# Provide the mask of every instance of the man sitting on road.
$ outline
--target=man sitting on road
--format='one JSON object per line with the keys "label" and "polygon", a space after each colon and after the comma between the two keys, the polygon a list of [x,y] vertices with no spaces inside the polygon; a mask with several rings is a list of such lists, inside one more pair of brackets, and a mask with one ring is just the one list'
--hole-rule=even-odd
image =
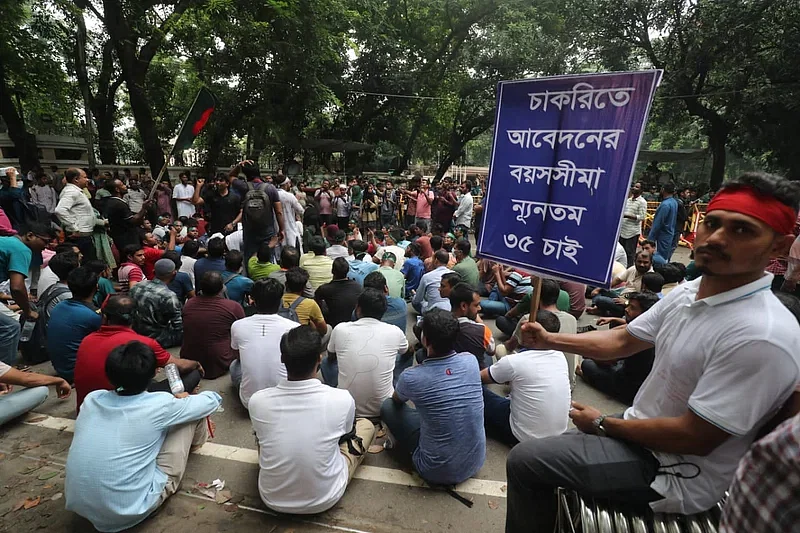
{"label": "man sitting on road", "polygon": [[276,244],[277,239],[269,241],[263,242],[259,245],[257,254],[250,258],[247,263],[247,275],[254,281],[267,278],[274,272],[279,270],[280,266],[272,262],[273,254],[273,250]]}
{"label": "man sitting on road", "polygon": [[412,302],[414,309],[420,314],[424,314],[429,310],[435,308],[440,308],[447,311],[451,310],[449,300],[441,296],[439,291],[442,278],[445,274],[453,272],[446,267],[450,255],[444,250],[438,250],[433,257],[434,269],[423,275],[418,288]]}
{"label": "man sitting on road", "polygon": [[289,270],[286,274],[285,290],[282,297],[283,315],[288,317],[288,310],[293,310],[297,317],[297,321],[302,325],[312,325],[322,336],[323,347],[327,345],[332,328],[326,321],[319,305],[314,299],[305,298],[303,294],[309,278],[307,272],[302,268],[296,267]]}
{"label": "man sitting on road", "polygon": [[800,325],[770,290],[773,276],[764,271],[771,258],[785,255],[795,237],[792,233],[800,204],[800,185],[776,176],[759,173],[747,173],[725,184],[709,204],[695,239],[695,264],[703,277],[681,285],[624,328],[573,335],[549,333],[535,322],[523,325],[523,344],[530,348],[564,350],[605,361],[628,357],[654,346],[656,353],[653,368],[623,418],[607,417],[592,407],[574,403],[569,415],[579,431],[518,444],[510,453],[507,460],[508,499],[506,532],[550,531],[554,526],[556,515],[554,488],[565,487],[596,497],[636,504],[649,503],[653,511],[691,514],[714,507],[733,480],[736,467],[762,426],[791,395],[800,379],[800,362],[797,351],[800,340]]}
{"label": "man sitting on road", "polygon": [[[589,385],[628,405],[632,404],[636,394],[651,371],[656,353],[652,346],[642,351],[619,361],[593,361],[590,354],[586,356],[577,371]],[[624,319],[616,318],[598,319],[598,325],[608,325],[618,328],[624,328],[636,318],[646,312],[658,302],[659,298],[653,293],[645,292],[629,294]]]}
{"label": "man sitting on road", "polygon": [[[483,403],[479,366],[471,354],[457,354],[453,348],[460,326],[452,313],[436,308],[425,315],[422,324],[422,342],[429,355],[422,364],[406,370],[400,375],[392,398],[385,400],[381,408],[381,418],[392,435],[395,447],[412,457],[415,468],[426,482],[438,485],[456,485],[475,475],[484,463],[486,452],[485,432],[483,426]],[[413,408],[405,403],[410,400],[415,404]]]}
{"label": "man sitting on road", "polygon": [[403,297],[409,299],[413,297],[413,292],[418,289],[421,279],[425,272],[424,264],[421,258],[421,247],[417,242],[413,242],[406,248],[405,255],[406,260],[401,271],[405,279],[405,293]]}
{"label": "man sitting on road", "polygon": [[[22,372],[0,361],[0,426],[34,409],[46,401],[48,397],[48,387],[53,385],[60,399],[66,399],[70,395],[71,387],[64,379],[36,373]],[[17,385],[25,387],[14,392],[12,385]]]}
{"label": "man sitting on road", "polygon": [[231,326],[238,320],[245,318],[244,310],[240,304],[223,296],[223,277],[219,272],[209,271],[199,280],[200,295],[188,301],[183,310],[183,321],[184,335],[180,354],[182,359],[196,360],[205,368],[205,379],[215,379],[225,374],[234,358],[234,353],[231,347]]}
{"label": "man sitting on road", "polygon": [[384,252],[381,258],[381,264],[378,270],[383,274],[387,282],[390,295],[394,297],[403,297],[405,293],[405,277],[401,270],[396,269],[397,258],[393,252]]}
{"label": "man sitting on road", "polygon": [[453,267],[453,271],[459,273],[465,282],[477,290],[480,283],[480,278],[476,261],[470,255],[471,249],[471,245],[468,240],[463,238],[456,241],[453,249],[453,253],[457,263]]}
{"label": "man sitting on road", "polygon": [[451,304],[452,313],[457,319],[459,323],[459,332],[454,347],[455,351],[459,353],[467,352],[475,356],[481,370],[491,364],[491,358],[495,351],[495,343],[490,329],[480,321],[479,313],[480,309],[480,295],[470,284],[461,282],[455,285],[449,292],[449,300]]}
{"label": "man sitting on road", "polygon": [[[299,261],[301,256],[299,250],[292,246],[283,246],[281,250],[280,263],[280,268],[268,275],[268,278],[275,279],[279,281],[281,285],[285,287],[286,281],[286,275],[289,269],[299,266]],[[308,281],[301,295],[306,298],[313,298],[315,291]]]}
{"label": "man sitting on road", "polygon": [[327,347],[328,355],[323,361],[321,367],[323,378],[328,385],[348,390],[355,400],[357,416],[372,417],[379,417],[382,402],[391,397],[394,391],[392,384],[396,359],[407,352],[409,347],[405,333],[398,328],[380,321],[386,309],[386,300],[383,292],[373,289],[365,289],[359,297],[355,312],[358,320],[354,322],[345,322],[338,325],[334,329]]}
{"label": "man sitting on road", "polygon": [[340,323],[350,321],[353,312],[362,289],[359,283],[347,278],[350,271],[350,263],[343,257],[337,257],[334,261],[332,267],[333,280],[321,286],[315,291],[315,299],[321,308],[327,324],[334,328]]}
{"label": "man sitting on road", "polygon": [[191,396],[186,391],[175,396],[165,392],[146,392],[157,369],[156,355],[148,345],[134,341],[115,348],[108,356],[105,366],[106,374],[114,390],[94,391],[87,396],[75,424],[75,431],[66,464],[65,496],[67,509],[89,520],[98,531],[112,532],[130,528],[146,519],[180,488],[190,450],[202,446],[207,438],[207,417],[220,407],[223,399],[215,392],[207,391]]}
{"label": "man sitting on road", "polygon": [[[118,346],[134,341],[142,343],[150,347],[155,354],[158,368],[171,363],[176,365],[183,381],[185,390],[189,391],[197,387],[202,377],[203,367],[196,361],[174,358],[153,339],[137,334],[131,327],[136,305],[133,299],[127,295],[112,295],[102,308],[101,326],[99,330],[86,336],[79,346],[74,372],[74,382],[77,398],[78,411],[84,399],[93,390],[112,390],[113,388],[105,373],[105,366],[109,353]],[[168,380],[152,382],[148,390],[152,392],[170,390]]]}
{"label": "man sitting on road", "polygon": [[[278,512],[298,514],[314,514],[326,511],[340,500],[374,438],[375,428],[367,419],[356,419],[355,402],[347,391],[323,385],[316,377],[320,363],[321,344],[319,334],[311,327],[299,326],[278,337],[280,345],[280,359],[288,374],[273,387],[260,390],[250,397],[249,412],[259,446],[259,493],[266,506]],[[364,448],[357,449],[358,455],[351,452],[346,442],[340,445],[340,439],[354,429]]]}
{"label": "man sitting on road", "polygon": [[[331,269],[332,269],[333,260],[326,255],[326,247],[325,240],[320,236],[314,236],[309,241],[309,252],[300,257],[299,266],[308,272],[309,281],[313,289],[316,290],[322,285],[331,281],[332,277]],[[282,269],[287,267],[282,265]]]}
{"label": "man sitting on road", "polygon": [[623,288],[614,290],[596,289],[592,292],[592,300],[593,306],[586,309],[586,313],[606,316],[623,317],[625,306],[623,297],[634,292],[642,292],[642,279],[645,273],[652,272],[652,257],[646,251],[641,251],[636,254],[634,265],[626,270],[622,275],[613,279],[611,286],[616,287],[624,284]]}
{"label": "man sitting on road", "polygon": [[138,333],[155,339],[162,347],[167,348],[181,345],[183,337],[183,326],[180,301],[175,293],[169,289],[168,285],[175,278],[177,271],[175,263],[169,259],[161,259],[156,262],[155,269],[155,279],[139,283],[130,291],[130,295],[136,302],[136,312],[133,324],[134,330]]}
{"label": "man sitting on road", "polygon": [[364,280],[364,289],[372,288],[379,291],[386,296],[386,310],[381,319],[382,322],[396,326],[402,331],[406,332],[408,313],[407,303],[401,298],[394,298],[389,295],[388,288],[385,277],[379,272],[371,272]]}
{"label": "man sitting on road", "polygon": [[244,257],[240,251],[233,250],[226,253],[225,263],[226,267],[224,272],[222,272],[222,278],[225,290],[227,294],[227,298],[237,303],[241,306],[245,306],[245,297],[252,289],[254,281],[242,273],[242,269]]}
{"label": "man sitting on road", "polygon": [[348,278],[359,283],[363,287],[364,278],[372,272],[378,270],[379,266],[372,261],[367,252],[367,244],[361,240],[352,240],[348,242],[348,248],[353,259],[348,260],[349,266]]}
{"label": "man sitting on road", "polygon": [[280,358],[280,342],[283,334],[292,329],[298,327],[298,323],[278,315],[278,311],[282,304],[283,288],[277,280],[268,278],[255,283],[251,296],[254,301],[256,314],[234,322],[231,328],[231,345],[236,359],[230,365],[231,380],[238,389],[241,402],[247,408],[251,397],[255,392],[276,385],[287,376],[285,367]]}
{"label": "man sitting on road", "polygon": [[[510,398],[501,397],[487,388],[483,388],[485,424],[487,434],[512,447],[519,442],[561,434],[567,429],[571,395],[567,363],[562,352],[551,350],[531,350],[510,354],[480,373],[484,384],[497,383],[509,383],[511,388]],[[537,321],[547,331],[557,333],[560,327],[558,317],[550,311],[540,310],[537,314]]]}

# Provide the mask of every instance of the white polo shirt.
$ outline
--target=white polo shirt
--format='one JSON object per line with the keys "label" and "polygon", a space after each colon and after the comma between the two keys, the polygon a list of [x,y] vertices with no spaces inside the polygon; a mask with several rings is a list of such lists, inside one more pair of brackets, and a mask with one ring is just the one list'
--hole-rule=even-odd
{"label": "white polo shirt", "polygon": [[568,414],[571,404],[571,389],[568,374],[568,366],[564,355],[561,351],[545,350],[530,350],[507,355],[488,369],[491,379],[497,383],[509,383],[511,388],[510,425],[512,433],[521,442],[533,439],[559,435],[567,429],[569,418]]}
{"label": "white polo shirt", "polygon": [[732,290],[697,301],[696,297],[702,278],[678,286],[648,311],[629,324],[627,330],[630,335],[655,345],[655,358],[652,370],[624,415],[625,420],[683,416],[688,409],[731,435],[727,440],[705,457],[652,452],[662,466],[686,461],[694,465],[663,469],[689,476],[700,474],[692,479],[682,479],[672,475],[658,474],[650,487],[665,498],[650,505],[654,511],[690,514],[704,511],[718,502],[732,481],[739,461],[743,457],[759,429],[789,397],[800,379],[800,328],[795,318],[770,291],[773,275],[766,273],[760,279]]}
{"label": "white polo shirt", "polygon": [[256,315],[235,321],[231,327],[231,348],[239,351],[242,375],[239,393],[240,399],[243,405],[248,408],[250,398],[257,391],[274,386],[287,377],[286,369],[281,360],[280,343],[283,335],[300,324],[282,317],[276,314],[256,314]]}
{"label": "white polo shirt", "polygon": [[259,493],[265,504],[274,511],[297,514],[310,514],[322,512],[335,505],[345,492],[349,476],[347,459],[340,451],[339,438],[353,428],[355,413],[354,401],[347,392],[329,387],[316,379],[289,381],[284,379],[274,387],[258,391],[250,399],[249,415],[259,443]]}
{"label": "white polo shirt", "polygon": [[382,402],[393,395],[393,375],[397,354],[408,351],[408,343],[405,333],[396,326],[371,318],[362,318],[354,322],[342,322],[333,329],[327,348],[328,352],[336,353],[338,364],[338,389],[347,389],[355,400],[357,417],[379,417]]}

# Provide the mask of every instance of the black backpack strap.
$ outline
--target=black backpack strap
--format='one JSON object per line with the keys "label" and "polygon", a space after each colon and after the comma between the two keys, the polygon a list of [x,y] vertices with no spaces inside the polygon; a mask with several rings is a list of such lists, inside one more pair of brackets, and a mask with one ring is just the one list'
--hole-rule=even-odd
{"label": "black backpack strap", "polygon": [[[348,452],[353,455],[358,456],[362,456],[366,451],[363,444],[363,439],[356,435],[355,421],[354,423],[353,428],[339,439],[339,444],[347,443],[348,448]],[[360,450],[355,447],[357,445]]]}
{"label": "black backpack strap", "polygon": [[296,310],[300,303],[306,299],[305,297],[301,296],[299,296],[289,307],[289,309],[296,312]]}

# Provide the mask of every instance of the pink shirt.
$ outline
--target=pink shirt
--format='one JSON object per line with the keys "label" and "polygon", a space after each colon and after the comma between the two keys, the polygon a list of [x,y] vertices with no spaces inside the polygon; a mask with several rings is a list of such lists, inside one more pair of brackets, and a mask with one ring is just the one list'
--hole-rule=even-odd
{"label": "pink shirt", "polygon": [[[429,190],[424,193],[423,194],[421,190],[417,195],[416,200],[416,218],[431,219],[431,206],[434,199],[434,194]],[[425,195],[429,198],[426,200]]]}
{"label": "pink shirt", "polygon": [[12,236],[17,234],[17,231],[13,229],[9,219],[5,213],[1,208],[0,211],[0,236]]}
{"label": "pink shirt", "polygon": [[315,197],[319,204],[320,208],[320,214],[325,215],[332,215],[332,205],[333,193],[329,190],[325,191],[320,189],[315,192]]}

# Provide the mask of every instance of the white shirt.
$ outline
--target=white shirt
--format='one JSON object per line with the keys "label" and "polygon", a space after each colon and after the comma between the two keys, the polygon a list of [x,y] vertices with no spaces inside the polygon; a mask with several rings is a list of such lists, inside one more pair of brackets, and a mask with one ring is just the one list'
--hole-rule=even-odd
{"label": "white shirt", "polygon": [[[278,193],[283,213],[285,238],[284,245],[296,246],[302,235],[302,231],[298,229],[296,222],[298,218],[302,218],[304,213],[304,209],[294,194],[279,188]],[[277,228],[279,227],[276,220],[274,227]]]}
{"label": "white shirt", "polygon": [[35,185],[30,188],[31,201],[35,204],[42,206],[49,213],[53,213],[58,201],[58,195],[53,187],[49,185],[39,186],[41,185]]}
{"label": "white shirt", "polygon": [[332,259],[335,259],[341,257],[347,258],[349,255],[348,248],[345,246],[334,244],[327,248],[326,255]]}
{"label": "white shirt", "polygon": [[333,329],[327,348],[328,352],[336,354],[338,363],[338,388],[348,390],[355,400],[357,417],[379,417],[382,402],[393,395],[393,375],[397,354],[408,351],[408,343],[405,333],[396,326],[371,318],[362,318],[356,321],[340,323]]}
{"label": "white shirt", "polygon": [[195,285],[194,268],[197,259],[187,256],[181,256],[181,266],[179,271],[187,273],[190,277],[192,281],[193,286]]}
{"label": "white shirt", "polygon": [[62,223],[67,234],[74,233],[92,233],[95,225],[95,215],[91,204],[89,200],[80,188],[71,183],[67,183],[61,192],[59,201],[54,212]]}
{"label": "white shirt", "polygon": [[531,350],[507,355],[489,368],[490,377],[497,383],[510,383],[511,389],[510,424],[512,432],[520,442],[533,439],[558,435],[564,432],[568,426],[571,395],[567,364],[564,354],[560,351],[546,350]]}
{"label": "white shirt", "polygon": [[637,236],[641,235],[641,226],[647,215],[647,201],[641,195],[635,199],[631,196],[627,198],[624,209],[624,215],[636,216],[636,220],[629,219],[623,217],[620,232],[620,237],[628,239]]}
{"label": "white shirt", "polygon": [[800,379],[800,327],[794,317],[769,290],[774,276],[766,274],[760,279],[732,290],[697,301],[696,297],[702,278],[678,286],[649,310],[627,326],[628,334],[655,345],[655,358],[652,370],[624,415],[625,420],[683,416],[688,408],[703,419],[730,434],[729,438],[707,456],[681,455],[653,452],[662,466],[686,461],[698,467],[683,466],[666,470],[691,476],[700,471],[700,475],[692,479],[682,479],[669,475],[658,475],[650,486],[665,498],[651,504],[653,511],[692,514],[712,507],[721,497],[732,481],[739,461],[745,454],[759,429],[789,397]]}
{"label": "white shirt", "polygon": [[[225,237],[225,242],[228,250],[232,250],[241,251],[243,247],[243,229],[238,229]],[[250,258],[246,258],[245,261],[246,261]]]}
{"label": "white shirt", "polygon": [[58,276],[47,266],[41,270],[41,271],[37,286],[37,295],[39,296],[43,295],[46,290],[53,285],[56,284],[59,280]]}
{"label": "white shirt", "polygon": [[143,190],[139,189],[139,190],[128,189],[128,192],[124,195],[123,199],[133,213],[136,214],[140,212],[147,198],[147,194]]}
{"label": "white shirt", "polygon": [[[195,189],[193,185],[190,184],[184,185],[180,183],[173,188],[173,199],[187,199],[191,200],[194,194]],[[190,202],[176,202],[177,208],[177,212],[179,217],[183,216],[190,217],[195,214],[196,209],[194,204]]]}
{"label": "white shirt", "polygon": [[231,327],[231,348],[239,351],[242,374],[242,378],[239,393],[242,404],[247,408],[251,396],[257,391],[277,385],[280,380],[287,377],[286,369],[281,360],[280,342],[283,334],[300,325],[276,314],[256,314],[256,315],[235,321]]}
{"label": "white shirt", "polygon": [[322,512],[336,504],[343,495],[347,486],[349,473],[347,459],[340,451],[338,439],[353,428],[355,413],[354,401],[347,392],[324,385],[319,380],[289,381],[284,379],[274,387],[258,391],[251,397],[249,413],[259,443],[259,493],[265,504],[275,511],[296,514],[310,514]]}
{"label": "white shirt", "polygon": [[396,258],[394,269],[397,270],[401,270],[405,260],[405,250],[397,245],[391,245],[389,246],[379,247],[374,256],[376,258],[380,261],[382,261],[384,252],[389,252],[395,254]]}
{"label": "white shirt", "polygon": [[616,242],[616,246],[614,258],[614,261],[626,265],[627,263],[627,254],[623,246],[618,242]]}
{"label": "white shirt", "polygon": [[468,227],[470,227],[472,217],[474,200],[472,194],[468,191],[460,197],[458,206],[454,214],[456,226],[461,225]]}

